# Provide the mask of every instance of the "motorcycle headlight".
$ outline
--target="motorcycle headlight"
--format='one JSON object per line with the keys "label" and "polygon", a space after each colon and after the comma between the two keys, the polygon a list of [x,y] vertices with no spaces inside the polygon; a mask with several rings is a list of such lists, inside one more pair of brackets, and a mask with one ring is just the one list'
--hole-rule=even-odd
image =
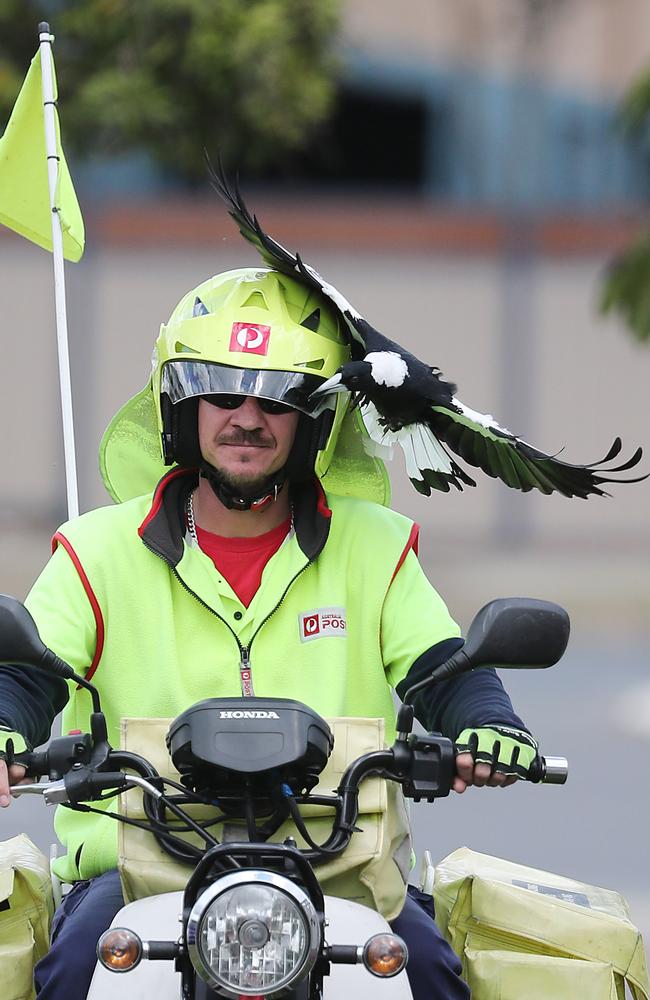
{"label": "motorcycle headlight", "polygon": [[222,876],[198,897],[190,913],[187,929],[188,952],[195,969],[208,984],[228,996],[265,995],[280,994],[308,974],[315,962],[321,942],[321,929],[317,913],[307,893],[284,876],[269,871],[248,870]]}

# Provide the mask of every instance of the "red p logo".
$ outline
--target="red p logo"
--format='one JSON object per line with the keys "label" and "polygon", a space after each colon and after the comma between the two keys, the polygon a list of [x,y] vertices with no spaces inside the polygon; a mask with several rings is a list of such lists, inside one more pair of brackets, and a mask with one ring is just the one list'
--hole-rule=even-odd
{"label": "red p logo", "polygon": [[303,620],[303,633],[305,637],[314,636],[320,632],[320,619],[318,614],[309,616],[305,616]]}
{"label": "red p logo", "polygon": [[259,355],[266,355],[268,351],[271,328],[265,325],[257,324],[249,324],[241,322],[234,322],[232,328],[229,350],[233,352],[251,353]]}

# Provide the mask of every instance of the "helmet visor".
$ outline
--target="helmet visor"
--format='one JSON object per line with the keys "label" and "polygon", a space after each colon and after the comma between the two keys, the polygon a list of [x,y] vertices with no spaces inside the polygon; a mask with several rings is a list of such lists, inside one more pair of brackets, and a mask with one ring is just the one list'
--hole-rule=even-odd
{"label": "helmet visor", "polygon": [[317,416],[325,407],[319,402],[309,403],[310,394],[324,381],[321,377],[312,374],[269,370],[247,369],[234,368],[207,362],[188,360],[173,360],[164,365],[161,374],[161,392],[167,393],[173,405],[188,398],[215,394],[249,396],[272,400],[289,406],[312,417]]}

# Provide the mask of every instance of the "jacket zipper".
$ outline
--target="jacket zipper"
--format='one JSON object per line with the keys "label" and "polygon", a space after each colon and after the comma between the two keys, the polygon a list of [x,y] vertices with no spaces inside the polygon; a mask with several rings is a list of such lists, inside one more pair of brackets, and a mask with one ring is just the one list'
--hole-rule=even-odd
{"label": "jacket zipper", "polygon": [[289,582],[278,602],[275,606],[262,621],[254,632],[246,647],[242,644],[239,638],[228,622],[190,588],[177,571],[175,567],[169,564],[175,577],[181,585],[183,589],[226,626],[235,639],[239,650],[240,658],[239,669],[241,690],[244,697],[254,696],[252,673],[250,662],[250,651],[253,641],[263,627],[281,606],[289,590],[298,577],[311,565],[312,560],[308,560],[298,571]]}

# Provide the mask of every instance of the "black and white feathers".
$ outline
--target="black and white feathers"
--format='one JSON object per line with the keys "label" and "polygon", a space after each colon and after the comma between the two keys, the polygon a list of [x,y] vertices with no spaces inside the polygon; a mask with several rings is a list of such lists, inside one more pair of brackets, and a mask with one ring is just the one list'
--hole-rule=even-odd
{"label": "black and white feathers", "polygon": [[477,484],[457,462],[457,457],[517,490],[536,489],[546,494],[558,492],[568,497],[587,498],[591,495],[607,495],[602,485],[612,482],[637,482],[646,477],[619,480],[610,476],[635,467],[641,459],[642,451],[639,447],[629,460],[613,468],[603,468],[618,456],[622,447],[618,436],[602,460],[588,465],[573,465],[536,449],[497,423],[491,415],[480,414],[462,403],[456,396],[456,386],[442,379],[439,370],[426,364],[372,327],[336,289],[326,281],[317,271],[264,232],[256,216],[250,213],[236,184],[229,181],[220,163],[217,169],[209,166],[213,185],[226,204],[242,235],[256,247],[266,264],[303,282],[306,286],[326,296],[338,310],[349,333],[352,359],[315,391],[318,397],[347,390],[360,408],[369,436],[381,446],[399,444],[404,451],[408,477],[419,492],[429,496],[432,489],[448,491],[452,486],[460,490]]}

